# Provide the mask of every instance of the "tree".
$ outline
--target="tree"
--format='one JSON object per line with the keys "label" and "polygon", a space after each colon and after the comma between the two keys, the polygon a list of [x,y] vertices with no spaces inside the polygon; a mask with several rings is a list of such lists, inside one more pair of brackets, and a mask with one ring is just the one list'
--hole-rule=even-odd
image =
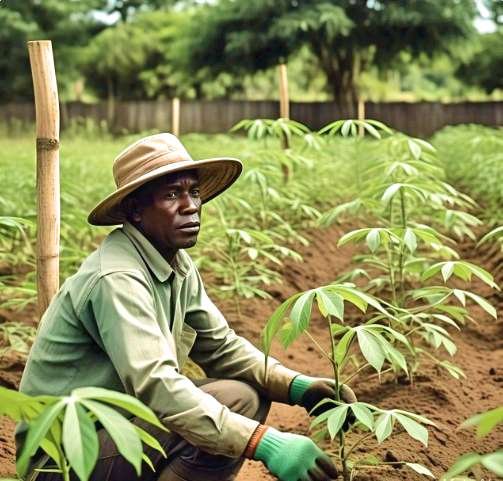
{"label": "tree", "polygon": [[342,104],[353,104],[358,96],[358,81],[360,74],[372,65],[383,71],[389,69],[401,52],[406,51],[414,58],[422,54],[430,56],[448,49],[453,42],[463,40],[472,32],[476,8],[473,0],[412,0],[405,2],[398,0],[377,1],[357,0],[258,0],[251,2],[238,2],[231,0],[222,0],[199,8],[190,25],[179,42],[177,61],[181,68],[194,75],[204,72],[208,76],[215,76],[222,72],[242,74],[263,70],[287,59],[305,44],[312,51],[326,77],[327,87],[336,101]]}
{"label": "tree", "polygon": [[169,97],[183,92],[185,85],[190,87],[190,83],[184,83],[183,73],[175,71],[169,58],[174,40],[184,21],[184,14],[178,12],[156,11],[152,12],[138,13],[132,21],[127,23],[121,22],[108,28],[91,40],[83,55],[82,69],[86,77],[87,84],[102,98],[127,100],[156,98],[164,96]]}
{"label": "tree", "polygon": [[92,14],[93,9],[100,7],[103,0],[86,0],[72,1],[46,0],[42,1],[30,0],[4,0],[0,5],[0,42],[4,54],[0,60],[0,77],[2,81],[0,87],[0,101],[9,101],[23,99],[31,99],[33,94],[26,41],[47,39],[52,40],[59,85],[61,94],[80,75],[76,70],[76,59],[78,55],[78,47],[84,44],[103,27]]}
{"label": "tree", "polygon": [[488,93],[492,93],[495,89],[503,89],[503,30],[489,34],[481,35],[478,43],[474,48],[473,53],[469,60],[463,62],[457,70],[456,75],[467,84],[480,87]]}

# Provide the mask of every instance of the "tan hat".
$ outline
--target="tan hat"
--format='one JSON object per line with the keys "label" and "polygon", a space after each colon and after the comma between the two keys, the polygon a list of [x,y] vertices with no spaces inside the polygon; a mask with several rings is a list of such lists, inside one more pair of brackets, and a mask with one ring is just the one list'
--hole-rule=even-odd
{"label": "tan hat", "polygon": [[114,160],[113,173],[117,190],[108,196],[96,206],[88,216],[88,223],[95,225],[111,225],[122,224],[125,220],[125,216],[121,209],[121,201],[129,194],[144,184],[166,174],[188,170],[198,170],[202,203],[209,201],[229,187],[239,176],[242,170],[242,164],[238,159],[230,158],[216,158],[194,161],[176,136],[168,133],[162,133],[143,138],[123,150]]}

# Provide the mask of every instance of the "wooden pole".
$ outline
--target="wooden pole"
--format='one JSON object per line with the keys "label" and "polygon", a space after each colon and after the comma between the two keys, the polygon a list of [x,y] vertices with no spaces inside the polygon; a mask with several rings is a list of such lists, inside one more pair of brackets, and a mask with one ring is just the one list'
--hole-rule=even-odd
{"label": "wooden pole", "polygon": [[[365,120],[365,103],[364,99],[360,97],[359,99],[358,97],[357,112],[358,120],[363,121]],[[359,136],[364,136],[364,129],[363,125],[359,125]]]}
{"label": "wooden pole", "polygon": [[[288,85],[287,68],[286,64],[279,64],[279,84],[280,106],[280,118],[285,119],[290,119],[289,101],[288,90]],[[290,147],[289,139],[287,135],[283,132],[281,139],[282,148],[287,151]],[[290,172],[288,167],[284,162],[282,168],[284,180],[285,184],[289,180],[290,176]]]}
{"label": "wooden pole", "polygon": [[58,93],[51,41],[29,41],[28,48],[33,79],[36,113],[37,195],[37,274],[38,310],[40,318],[59,288],[59,260],[60,214],[59,166],[59,137],[60,123]]}
{"label": "wooden pole", "polygon": [[176,97],[172,99],[172,133],[177,137],[179,137],[180,133],[180,98]]}
{"label": "wooden pole", "polygon": [[286,64],[279,64],[279,82],[280,104],[280,117],[282,118],[289,119],[290,117],[289,101],[288,90],[288,85],[287,68]]}

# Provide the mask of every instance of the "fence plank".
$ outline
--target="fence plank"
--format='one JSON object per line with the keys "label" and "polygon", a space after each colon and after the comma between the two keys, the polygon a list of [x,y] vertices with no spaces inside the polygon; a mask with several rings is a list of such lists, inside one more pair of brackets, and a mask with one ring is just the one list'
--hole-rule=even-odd
{"label": "fence plank", "polygon": [[[377,119],[411,135],[428,137],[446,125],[456,125],[462,123],[476,123],[491,126],[501,126],[503,122],[503,102],[489,101],[487,102],[461,102],[448,104],[436,102],[420,102],[416,103],[396,102],[382,103],[366,102],[366,118]],[[226,132],[242,118],[276,118],[280,115],[277,101],[221,100],[182,101],[180,112],[181,133],[195,132],[208,133]],[[147,130],[169,131],[171,127],[171,100],[156,100],[152,101],[116,101],[113,122],[109,127],[112,132],[139,132]],[[343,109],[334,102],[290,102],[291,118],[301,122],[316,130],[334,120],[344,118],[354,118],[357,111],[356,106]],[[61,110],[64,114],[62,128],[66,128],[74,122],[89,119],[99,124],[107,120],[107,102],[92,104],[80,102],[69,102],[61,106]],[[8,125],[34,122],[35,115],[32,103],[10,103],[0,105],[0,121]]]}

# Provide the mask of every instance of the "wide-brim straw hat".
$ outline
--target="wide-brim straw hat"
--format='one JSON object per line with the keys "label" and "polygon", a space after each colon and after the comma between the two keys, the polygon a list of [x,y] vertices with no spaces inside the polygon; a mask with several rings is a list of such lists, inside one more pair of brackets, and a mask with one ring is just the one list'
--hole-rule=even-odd
{"label": "wide-brim straw hat", "polygon": [[143,138],[134,143],[121,152],[114,160],[113,173],[117,189],[98,204],[91,212],[88,217],[88,223],[95,225],[115,225],[124,223],[126,219],[124,213],[121,209],[121,202],[126,196],[146,183],[160,177],[171,173],[189,170],[197,170],[200,186],[200,196],[203,203],[209,201],[232,185],[239,176],[242,170],[242,163],[238,159],[227,157],[212,158],[194,161],[177,137],[168,133],[162,133]]}

